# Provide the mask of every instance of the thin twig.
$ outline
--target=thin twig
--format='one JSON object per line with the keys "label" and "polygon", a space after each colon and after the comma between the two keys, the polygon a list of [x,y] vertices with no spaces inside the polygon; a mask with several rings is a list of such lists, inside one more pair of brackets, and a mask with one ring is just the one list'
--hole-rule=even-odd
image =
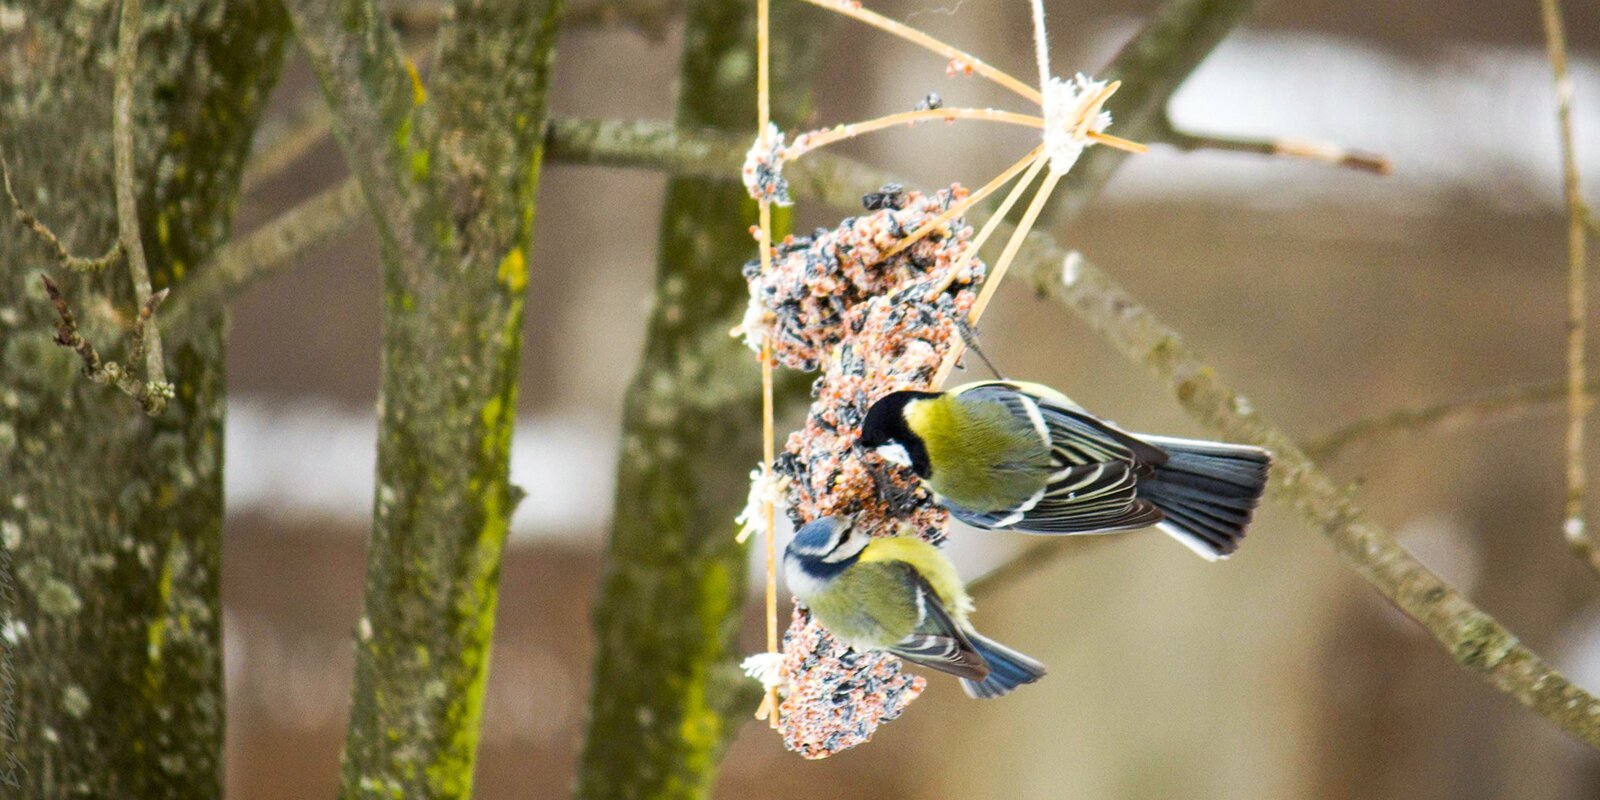
{"label": "thin twig", "polygon": [[96,349],[79,333],[76,319],[58,286],[47,276],[41,274],[40,278],[47,295],[57,314],[55,342],[72,350],[78,354],[83,362],[83,374],[96,382],[102,382],[102,361]]}
{"label": "thin twig", "polygon": [[[1321,460],[1336,457],[1353,444],[1400,432],[1418,433],[1435,430],[1450,430],[1508,422],[1558,410],[1566,403],[1568,388],[1563,379],[1543,383],[1502,387],[1452,401],[1425,406],[1399,409],[1359,420],[1306,440],[1303,448],[1310,457]],[[1585,391],[1591,397],[1600,390],[1600,381],[1590,380]]]}
{"label": "thin twig", "polygon": [[0,157],[0,178],[3,182],[5,193],[12,207],[16,219],[31,230],[53,250],[59,264],[70,271],[85,273],[97,273],[116,265],[124,255],[120,241],[114,241],[105,254],[96,258],[86,258],[72,255],[53,231],[25,208],[14,193],[10,177],[9,166],[4,157]]}
{"label": "thin twig", "polygon": [[1346,148],[1333,144],[1308,140],[1238,137],[1210,134],[1198,134],[1176,129],[1169,120],[1158,136],[1158,140],[1185,151],[1210,150],[1248,153],[1315,161],[1353,170],[1386,176],[1392,172],[1392,165],[1388,158],[1379,154]]}
{"label": "thin twig", "polygon": [[[145,383],[153,387],[164,387],[166,383],[163,352],[159,328],[144,310],[152,310],[152,285],[141,238],[135,178],[132,108],[143,0],[123,0],[115,65],[113,109],[113,139],[119,239],[127,257],[136,303],[141,309],[139,325],[143,328],[141,341],[145,346]],[[140,402],[147,414],[158,415],[164,410],[169,393],[158,388],[145,393]]]}
{"label": "thin twig", "polygon": [[1584,430],[1589,403],[1585,392],[1586,374],[1586,223],[1587,211],[1583,198],[1572,119],[1573,83],[1568,71],[1565,35],[1559,0],[1540,0],[1541,16],[1555,91],[1566,204],[1568,212],[1567,379],[1567,426],[1565,443],[1566,481],[1563,532],[1569,547],[1600,575],[1600,548],[1586,530]]}
{"label": "thin twig", "polygon": [[127,364],[103,360],[94,346],[79,331],[76,318],[59,287],[48,276],[40,275],[41,281],[57,314],[55,342],[77,353],[83,362],[82,374],[95,384],[112,385],[135,400],[145,409],[164,404],[171,395],[171,386],[138,378],[137,363],[144,355],[147,346],[143,331],[155,327],[150,324],[155,312],[167,296],[167,289],[155,293],[141,306],[130,335]]}

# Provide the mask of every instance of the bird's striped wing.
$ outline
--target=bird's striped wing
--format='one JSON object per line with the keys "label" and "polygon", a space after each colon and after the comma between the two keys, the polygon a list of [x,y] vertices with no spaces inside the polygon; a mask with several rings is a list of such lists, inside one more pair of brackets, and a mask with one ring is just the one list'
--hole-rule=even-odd
{"label": "bird's striped wing", "polygon": [[915,630],[889,649],[894,655],[916,664],[964,678],[981,681],[989,674],[989,667],[927,581],[909,564],[901,564],[909,589],[915,593],[920,614],[919,622]]}
{"label": "bird's striped wing", "polygon": [[1072,406],[1065,398],[1037,394],[1015,384],[996,382],[972,387],[961,394],[965,398],[1003,403],[1011,413],[1029,421],[1051,452],[1053,473],[1044,489],[1015,508],[984,512],[948,505],[957,518],[982,528],[1003,528],[1046,533],[1105,532],[1145,527],[1160,521],[1164,514],[1152,504],[1136,497],[1138,476],[1167,460],[1166,452]]}

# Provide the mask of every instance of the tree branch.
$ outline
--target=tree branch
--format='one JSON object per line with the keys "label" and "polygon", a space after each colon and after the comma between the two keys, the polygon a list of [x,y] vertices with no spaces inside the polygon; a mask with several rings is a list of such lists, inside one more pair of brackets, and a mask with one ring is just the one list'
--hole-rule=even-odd
{"label": "tree branch", "polygon": [[229,299],[268,276],[293,266],[298,258],[312,248],[336,238],[369,218],[359,182],[350,178],[300,203],[252,231],[220,248],[209,264],[198,272],[172,299],[162,317],[169,336],[181,339],[195,326],[218,313]]}
{"label": "tree branch", "polygon": [[[1405,431],[1452,430],[1472,426],[1507,422],[1557,410],[1565,403],[1567,395],[1566,380],[1511,386],[1494,389],[1463,398],[1432,405],[1400,409],[1358,420],[1306,440],[1302,447],[1311,458],[1321,460],[1335,457],[1353,444],[1386,435]],[[1600,391],[1600,380],[1591,380],[1584,388],[1590,397]]]}
{"label": "tree branch", "polygon": [[151,316],[153,289],[141,235],[134,160],[133,119],[134,80],[137,68],[142,9],[142,0],[123,0],[120,18],[114,77],[113,120],[113,137],[119,241],[126,256],[133,284],[135,302],[140,311],[137,323],[143,330],[136,340],[144,351],[145,371],[141,391],[135,395],[146,413],[155,416],[163,412],[172,390],[165,377],[165,362],[160,331]]}
{"label": "tree branch", "polygon": [[1168,120],[1163,120],[1161,133],[1154,139],[1188,152],[1207,150],[1246,153],[1315,161],[1353,170],[1380,175],[1389,175],[1393,167],[1387,157],[1374,153],[1346,148],[1333,144],[1306,140],[1241,137],[1212,134],[1198,134],[1180,130]]}
{"label": "tree branch", "polygon": [[1586,529],[1584,431],[1589,402],[1585,392],[1586,370],[1587,267],[1586,256],[1588,212],[1584,201],[1572,120],[1572,80],[1568,72],[1565,33],[1559,0],[1540,0],[1541,16],[1555,91],[1565,199],[1568,215],[1567,372],[1567,426],[1565,442],[1566,482],[1563,534],[1574,553],[1600,575],[1600,548]]}
{"label": "tree branch", "polygon": [[124,253],[120,241],[114,241],[103,256],[91,258],[72,255],[53,231],[25,208],[14,192],[11,180],[9,165],[4,157],[0,157],[0,181],[3,181],[4,191],[11,205],[15,218],[43,241],[53,252],[57,261],[63,268],[73,272],[88,273],[101,272],[119,263]]}
{"label": "tree branch", "polygon": [[147,345],[144,338],[155,312],[167,296],[168,290],[164,289],[153,294],[140,309],[133,325],[126,364],[103,360],[95,347],[79,331],[76,318],[58,286],[48,276],[40,275],[41,281],[57,315],[55,342],[77,353],[83,363],[82,374],[96,384],[114,386],[148,410],[159,402],[162,406],[172,396],[169,384],[155,384],[139,377],[138,362],[143,360]]}
{"label": "tree branch", "polygon": [[332,132],[332,116],[320,94],[313,93],[298,102],[291,119],[270,131],[264,131],[244,170],[241,191],[246,194],[254,192],[265,182],[277,176],[301,159],[326,136]]}
{"label": "tree branch", "polygon": [[1273,487],[1276,498],[1287,502],[1334,544],[1349,565],[1404,612],[1422,625],[1462,667],[1481,675],[1487,682],[1592,747],[1600,749],[1600,700],[1578,688],[1448,583],[1422,565],[1356,505],[1350,495],[1311,461],[1289,436],[1266,421],[1185,344],[1177,332],[1166,326],[1112,279],[1075,253],[1068,253],[1038,234],[1031,237],[1027,260],[1016,267],[1038,291],[1072,310],[1132,362],[1142,365],[1169,385],[1179,403],[1200,421],[1234,439],[1264,447],[1274,452]]}

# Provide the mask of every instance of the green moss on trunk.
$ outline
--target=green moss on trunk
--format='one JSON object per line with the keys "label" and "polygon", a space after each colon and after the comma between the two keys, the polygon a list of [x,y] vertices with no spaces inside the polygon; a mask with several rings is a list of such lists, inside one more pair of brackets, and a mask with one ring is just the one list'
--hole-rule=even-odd
{"label": "green moss on trunk", "polygon": [[[37,280],[41,269],[59,277],[90,338],[111,357],[121,357],[122,333],[101,309],[107,301],[131,314],[131,283],[125,267],[92,277],[62,277],[48,251],[6,213],[0,232],[0,527],[0,603],[5,604],[4,677],[14,680],[15,694],[6,693],[0,749],[16,759],[0,778],[15,778],[22,797],[220,797],[223,706],[218,585],[222,512],[223,335],[220,318],[166,344],[176,397],[159,418],[147,418],[126,396],[78,377],[76,356],[51,343],[52,313]],[[135,160],[143,233],[155,287],[178,287],[227,235],[249,137],[278,69],[287,23],[276,3],[236,0],[222,3],[154,2],[146,10],[134,100]],[[116,45],[116,4],[53,1],[24,6],[25,24],[0,34],[0,146],[8,157],[20,199],[79,252],[102,252],[116,234],[111,143],[111,55]]]}
{"label": "green moss on trunk", "polygon": [[466,797],[470,795],[498,593],[501,555],[515,501],[509,462],[522,317],[559,0],[457,2],[441,36],[436,84],[424,88],[376,4],[367,0],[290,0],[290,14],[334,112],[335,131],[378,223],[384,263],[384,332],[375,523],[367,561],[364,616],[359,626],[354,695],[342,771],[342,797]]}

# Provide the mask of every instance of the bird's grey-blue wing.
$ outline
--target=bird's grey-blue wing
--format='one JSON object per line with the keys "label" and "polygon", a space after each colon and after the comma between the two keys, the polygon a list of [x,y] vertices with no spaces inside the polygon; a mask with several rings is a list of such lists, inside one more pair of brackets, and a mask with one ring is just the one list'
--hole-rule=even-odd
{"label": "bird's grey-blue wing", "polygon": [[908,661],[967,679],[981,681],[989,674],[989,667],[927,581],[909,565],[905,565],[903,574],[909,588],[915,595],[921,615],[915,631],[890,648],[890,652]]}

